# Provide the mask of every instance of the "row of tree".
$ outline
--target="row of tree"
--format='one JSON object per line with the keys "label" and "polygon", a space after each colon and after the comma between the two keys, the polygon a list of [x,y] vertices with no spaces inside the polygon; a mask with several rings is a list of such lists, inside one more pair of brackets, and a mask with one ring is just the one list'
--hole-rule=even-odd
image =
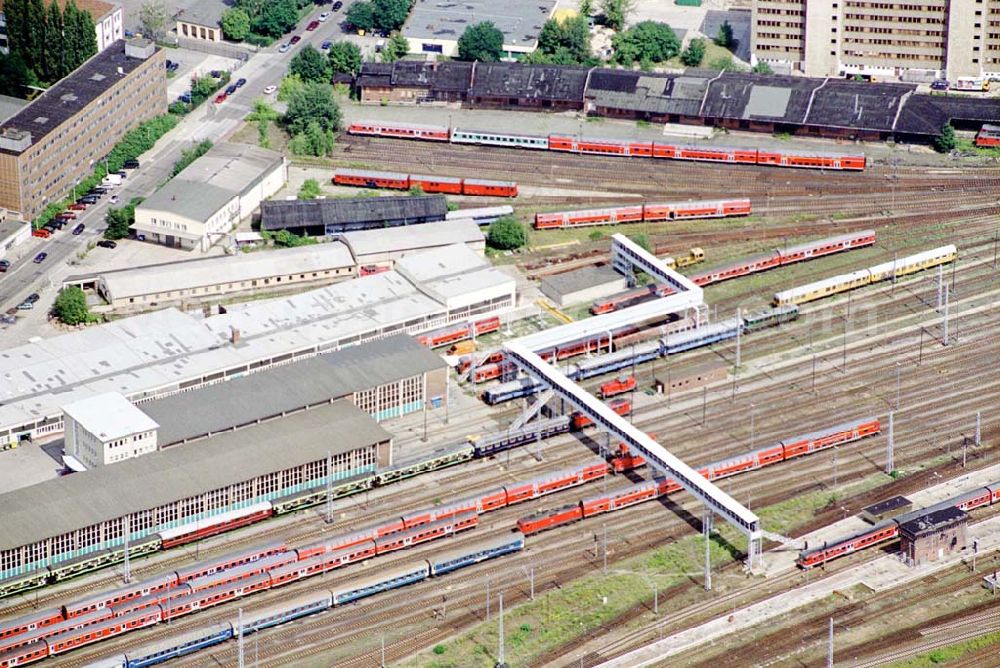
{"label": "row of tree", "polygon": [[369,31],[376,29],[387,33],[398,30],[404,25],[415,0],[358,0],[349,7],[346,16],[348,23],[359,30]]}
{"label": "row of tree", "polygon": [[7,25],[9,54],[0,65],[5,80],[16,84],[4,90],[25,94],[24,86],[54,83],[72,71],[97,52],[95,23],[89,12],[80,10],[73,0],[68,0],[64,11],[52,0],[46,10],[43,0],[6,0],[2,6]]}
{"label": "row of tree", "polygon": [[269,39],[276,39],[292,30],[298,22],[300,10],[314,3],[310,0],[237,0],[221,16],[221,25],[224,36],[229,40],[242,41],[256,35]]}

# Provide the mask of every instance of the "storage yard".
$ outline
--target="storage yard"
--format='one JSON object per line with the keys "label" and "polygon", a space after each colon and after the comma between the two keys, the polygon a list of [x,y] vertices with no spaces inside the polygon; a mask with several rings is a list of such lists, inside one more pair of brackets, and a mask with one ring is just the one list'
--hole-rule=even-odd
{"label": "storage yard", "polygon": [[[0,439],[27,449],[59,436],[68,401],[114,389],[158,423],[162,452],[0,495],[15,511],[0,546],[0,666],[295,665],[379,666],[722,666],[737,653],[744,665],[821,665],[832,651],[835,665],[884,665],[947,649],[968,666],[994,666],[1000,629],[986,577],[1000,566],[1000,387],[996,378],[1000,169],[993,167],[909,167],[872,159],[860,148],[803,151],[797,144],[691,151],[666,140],[598,140],[589,123],[574,136],[354,120],[325,166],[327,182],[391,191],[418,186],[434,198],[384,197],[379,209],[342,200],[265,203],[265,228],[307,231],[342,246],[347,274],[334,285],[193,314],[171,309],[3,351]],[[527,246],[514,252],[486,251],[469,223],[444,223],[445,194],[489,221],[486,207],[508,206],[527,233]],[[62,488],[84,507],[88,479],[99,479],[108,499],[120,485],[133,520],[102,510],[60,518],[56,534],[38,528]],[[198,483],[142,507],[140,484],[117,478],[171,461]],[[151,349],[128,362],[85,355],[86,336],[101,350],[142,335]],[[252,458],[220,478],[196,470],[239,455],[242,431]],[[381,236],[395,226],[416,225],[411,247]],[[461,236],[445,247],[434,225],[451,225]],[[945,524],[955,541],[920,543]]]}

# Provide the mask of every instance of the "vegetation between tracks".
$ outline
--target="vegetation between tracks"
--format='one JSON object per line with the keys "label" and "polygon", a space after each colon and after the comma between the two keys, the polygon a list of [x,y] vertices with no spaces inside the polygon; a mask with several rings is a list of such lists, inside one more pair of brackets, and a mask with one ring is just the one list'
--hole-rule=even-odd
{"label": "vegetation between tracks", "polygon": [[[936,649],[909,659],[891,664],[891,668],[928,668],[945,664],[982,649],[995,645],[1000,645],[1000,631],[995,631],[981,636]],[[1000,655],[1000,647],[996,650]]]}

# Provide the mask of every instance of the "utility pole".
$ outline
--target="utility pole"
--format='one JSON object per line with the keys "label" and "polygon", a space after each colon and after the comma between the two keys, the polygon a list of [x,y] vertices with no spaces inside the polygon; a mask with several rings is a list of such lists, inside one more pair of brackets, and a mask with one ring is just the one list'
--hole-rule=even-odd
{"label": "utility pole", "polygon": [[333,480],[332,465],[332,453],[328,450],[327,459],[327,463],[326,498],[326,523],[328,524],[332,523],[333,519],[332,478]]}
{"label": "utility pole", "polygon": [[238,649],[238,668],[245,668],[244,651],[244,639],[242,619],[243,613],[242,607],[238,609],[238,627],[237,631]]}
{"label": "utility pole", "polygon": [[900,406],[900,386],[901,368],[901,364],[898,360],[896,363],[896,395],[895,410],[899,410]]}
{"label": "utility pole", "polygon": [[833,668],[833,621],[832,616],[829,620],[828,645],[827,668]]}
{"label": "utility pole", "polygon": [[490,589],[491,581],[489,577],[487,577],[486,594],[486,621],[490,621]]}
{"label": "utility pole", "polygon": [[[128,536],[132,531],[132,515],[125,515],[125,564],[124,573],[125,585],[132,581],[132,570],[129,566],[128,559]],[[977,416],[976,423],[978,426],[979,420]],[[977,428],[976,432],[978,435],[979,431]]]}
{"label": "utility pole", "polygon": [[838,461],[837,457],[838,453],[836,445],[833,445],[833,485],[835,489],[838,485],[838,468],[837,470]]}
{"label": "utility pole", "polygon": [[949,332],[948,325],[949,303],[950,299],[949,294],[949,289],[947,285],[944,285],[944,308],[943,321],[943,346],[949,346]]}
{"label": "utility pole", "polygon": [[706,507],[704,512],[703,521],[703,527],[705,550],[704,583],[704,587],[705,591],[711,591],[712,586],[711,579],[710,548],[710,537],[712,517],[711,511]]}
{"label": "utility pole", "polygon": [[706,421],[707,397],[707,385],[703,389],[703,397],[702,416],[701,425],[704,429]]}
{"label": "utility pole", "polygon": [[751,403],[750,405],[751,413],[751,427],[750,446],[750,450],[753,451],[755,442],[755,404]]}
{"label": "utility pole", "polygon": [[888,418],[889,421],[888,426],[887,451],[886,467],[885,470],[886,474],[891,474],[894,469],[894,412],[890,410]]}
{"label": "utility pole", "polygon": [[381,649],[380,668],[386,668],[385,657],[385,640],[384,633],[381,637]]}
{"label": "utility pole", "polygon": [[815,353],[813,353],[812,366],[812,393],[816,393],[816,366],[817,358]]}
{"label": "utility pole", "polygon": [[976,417],[975,440],[975,445],[978,449],[981,444],[981,412],[977,410]]}
{"label": "utility pole", "polygon": [[602,571],[606,576],[607,572],[607,530],[606,525],[603,525],[603,537],[602,541],[603,563]]}
{"label": "utility pole", "polygon": [[842,370],[846,375],[846,356],[848,328],[848,322],[846,318],[844,321],[844,327],[842,361]]}
{"label": "utility pole", "polygon": [[740,307],[737,307],[736,314],[737,322],[736,345],[736,372],[738,375],[738,370],[741,364],[741,332],[742,328],[739,323],[741,322],[741,311]]}
{"label": "utility pole", "polygon": [[498,615],[499,626],[498,639],[498,659],[495,665],[495,668],[507,668],[507,665],[505,661],[505,645],[503,615],[503,597],[502,591],[498,593],[499,614]]}
{"label": "utility pole", "polygon": [[943,265],[938,265],[938,270],[937,303],[936,310],[940,313],[943,305]]}

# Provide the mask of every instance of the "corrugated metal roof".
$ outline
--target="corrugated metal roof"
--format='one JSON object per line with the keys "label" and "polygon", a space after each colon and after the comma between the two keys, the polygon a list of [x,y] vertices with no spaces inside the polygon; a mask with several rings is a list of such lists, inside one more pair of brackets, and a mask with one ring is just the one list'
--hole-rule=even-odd
{"label": "corrugated metal roof", "polygon": [[394,253],[431,248],[458,243],[484,243],[485,236],[477,224],[469,218],[443,221],[431,224],[392,228],[346,232],[338,236],[353,252],[358,258],[381,253]]}
{"label": "corrugated metal roof", "polygon": [[143,404],[140,409],[160,424],[158,443],[162,446],[196,438],[326,401],[347,396],[354,392],[414,376],[447,366],[439,356],[406,335],[397,335],[385,339],[302,360],[190,392],[185,392]]}
{"label": "corrugated metal roof", "polygon": [[396,196],[332,200],[282,201],[262,201],[261,206],[261,228],[267,230],[287,229],[314,226],[424,218],[443,220],[447,210],[446,198],[442,195]]}
{"label": "corrugated metal roof", "polygon": [[66,476],[0,495],[0,550],[14,548],[138,511],[152,508],[257,477],[272,472],[324,459],[328,452],[342,453],[390,439],[391,435],[349,401],[339,401],[334,404],[295,414],[283,419],[220,435],[204,441],[170,448],[116,464]]}

